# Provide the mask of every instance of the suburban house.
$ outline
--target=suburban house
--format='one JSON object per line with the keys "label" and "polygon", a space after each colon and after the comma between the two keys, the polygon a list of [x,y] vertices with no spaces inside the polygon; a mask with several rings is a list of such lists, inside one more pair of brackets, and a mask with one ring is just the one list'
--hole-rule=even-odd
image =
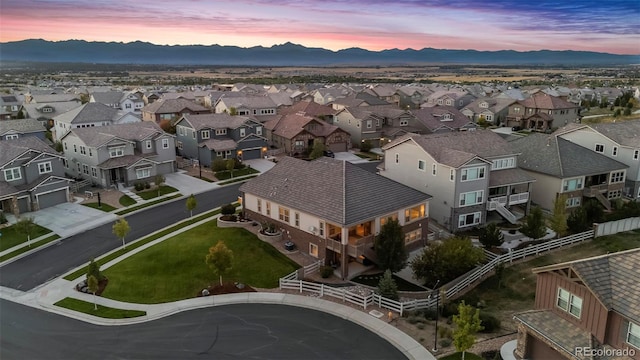
{"label": "suburban house", "polygon": [[509,105],[506,120],[506,125],[510,127],[519,127],[542,132],[549,132],[553,129],[579,120],[579,106],[557,97],[552,96],[542,91],[538,91],[526,99],[517,101]]}
{"label": "suburban house", "polygon": [[79,105],[82,105],[81,96],[77,94],[63,93],[39,93],[34,92],[25,94],[25,102],[30,104],[37,103],[43,104],[47,103],[70,102],[75,102]]}
{"label": "suburban house", "polygon": [[457,109],[461,109],[472,102],[476,100],[476,97],[465,90],[461,88],[455,88],[451,89],[439,89],[428,95],[426,101],[420,107],[430,107],[438,105],[451,106]]}
{"label": "suburban house", "polygon": [[80,102],[74,101],[69,101],[67,102],[39,103],[24,103],[21,110],[25,118],[31,118],[36,119],[46,126],[50,128],[54,126],[54,119],[55,117],[82,105]]}
{"label": "suburban house", "polygon": [[267,141],[264,135],[263,125],[253,118],[244,116],[232,116],[225,113],[220,114],[204,114],[198,115],[184,114],[176,123],[176,142],[178,150],[178,154],[186,158],[198,160],[201,165],[210,166],[216,158],[228,159],[233,158],[244,160],[258,159],[266,156],[267,146]]}
{"label": "suburban house", "polygon": [[28,118],[26,119],[19,119],[0,121],[0,140],[8,140],[20,138],[28,136],[35,136],[42,140],[46,140],[46,130],[42,123],[35,119]]}
{"label": "suburban house", "polygon": [[113,108],[129,112],[139,112],[145,105],[144,101],[134,92],[109,91],[107,92],[95,92],[90,95],[90,102],[96,102],[101,103]]}
{"label": "suburban house", "polygon": [[397,104],[400,108],[405,109],[416,109],[420,108],[421,104],[427,101],[429,95],[433,92],[424,87],[410,86],[403,86],[396,90],[394,97],[393,102]]}
{"label": "suburban house", "polygon": [[640,120],[631,120],[612,123],[603,123],[586,125],[580,124],[570,124],[557,130],[555,134],[565,139],[601,154],[609,158],[625,164],[629,167],[626,173],[626,178],[623,191],[624,196],[637,201],[640,200],[640,136]]}
{"label": "suburban house", "polygon": [[460,112],[476,123],[479,119],[484,119],[488,123],[497,125],[504,124],[509,110],[509,106],[516,101],[509,98],[481,98],[483,99],[478,99],[462,108]]}
{"label": "suburban house", "polygon": [[457,131],[475,130],[477,127],[476,123],[454,107],[450,106],[435,106],[411,111],[412,115],[427,129],[426,133],[433,133]]}
{"label": "suburban house", "polygon": [[178,98],[176,99],[160,99],[145,106],[141,109],[142,121],[151,121],[159,124],[162,122],[170,122],[175,121],[185,114],[204,114],[211,113],[211,110],[206,108],[203,106],[182,98]]}
{"label": "suburban house", "polygon": [[68,132],[73,129],[80,128],[96,127],[107,126],[115,124],[119,124],[140,122],[140,118],[131,113],[124,113],[116,109],[112,108],[100,103],[87,103],[54,117],[54,126],[52,129],[53,139],[59,141]]}
{"label": "suburban house", "polygon": [[351,139],[350,134],[346,132],[339,127],[310,116],[302,115],[305,113],[294,113],[296,114],[281,115],[275,116],[264,123],[266,130],[266,136],[270,144],[282,149],[287,153],[293,155],[300,155],[312,149],[315,141],[319,141],[324,144],[327,149],[336,152],[346,152],[351,146]]}
{"label": "suburban house", "polygon": [[21,213],[42,209],[69,201],[70,194],[69,185],[74,180],[65,178],[65,169],[63,163],[63,157],[37,137],[29,136],[11,140],[0,141],[0,210],[17,216]]}
{"label": "suburban house", "polygon": [[310,96],[314,102],[324,105],[332,102],[337,99],[346,97],[351,93],[347,89],[343,88],[320,88],[322,89],[317,89],[311,92]]}
{"label": "suburban house", "polygon": [[308,116],[316,118],[324,121],[332,125],[334,121],[333,119],[337,112],[334,108],[328,105],[321,105],[317,103],[310,101],[301,101],[289,107],[283,107],[278,110],[278,113],[284,115],[295,114],[299,114]]}
{"label": "suburban house", "polygon": [[9,119],[16,118],[20,110],[22,102],[16,95],[2,95],[0,98],[0,120],[5,120]]}
{"label": "suburban house", "polygon": [[172,99],[184,99],[196,103],[200,105],[206,106],[205,102],[205,98],[208,96],[210,91],[198,90],[197,91],[183,92],[167,92],[162,94],[161,98],[165,100]]}
{"label": "suburban house", "polygon": [[395,96],[398,88],[385,84],[376,84],[378,85],[371,86],[365,89],[363,92],[371,95],[388,103],[398,106],[397,97]]}
{"label": "suburban house", "polygon": [[603,359],[640,359],[640,286],[638,282],[638,269],[640,265],[640,248],[532,269],[537,278],[535,302],[535,309],[513,316],[518,325],[517,346],[514,354],[520,359],[547,360],[576,359],[580,360]]}
{"label": "suburban house", "polygon": [[233,114],[233,109],[235,109],[235,114],[238,115],[252,116],[273,115],[277,113],[277,105],[270,97],[258,95],[259,96],[229,97],[223,96],[219,98],[214,107],[216,113],[226,113]]}
{"label": "suburban house", "polygon": [[337,267],[343,279],[349,278],[349,263],[375,259],[375,254],[372,248],[374,238],[389,218],[398,220],[404,231],[406,246],[411,250],[424,247],[427,235],[430,196],[358,167],[348,162],[323,157],[310,162],[285,156],[270,170],[240,186],[244,214],[246,218],[263,223],[273,223],[277,229],[281,229],[284,239],[292,242],[303,252]]}
{"label": "suburban house", "polygon": [[518,165],[536,179],[536,186],[531,193],[532,201],[542,208],[548,210],[553,209],[553,202],[560,194],[567,195],[566,206],[569,209],[583,205],[584,198],[596,198],[606,209],[611,210],[611,200],[620,198],[625,184],[627,165],[556,135],[549,135],[538,133],[533,133],[510,142],[515,152],[521,153]]}
{"label": "suburban house", "polygon": [[390,140],[410,132],[415,133],[426,132],[426,128],[419,122],[411,112],[403,110],[391,105],[379,106],[353,107],[345,108],[338,112],[334,118],[334,124],[351,135],[351,141],[358,146],[363,142],[369,141],[373,147],[379,147],[386,143]]}
{"label": "suburban house", "polygon": [[534,178],[518,168],[521,161],[518,152],[511,149],[508,142],[492,131],[486,130],[452,132],[422,135],[408,134],[399,138],[384,146],[384,161],[379,167],[379,174],[420,191],[433,195],[430,212],[431,218],[453,232],[484,225],[489,217],[502,218],[514,223],[529,211],[530,199]]}
{"label": "suburban house", "polygon": [[176,168],[176,157],[174,136],[166,133],[153,122],[140,122],[138,123],[113,125],[93,128],[76,128],[67,133],[61,140],[64,152],[66,171],[77,178],[82,178],[103,187],[111,187],[120,185],[131,186],[140,181],[153,181],[155,176],[174,172]]}

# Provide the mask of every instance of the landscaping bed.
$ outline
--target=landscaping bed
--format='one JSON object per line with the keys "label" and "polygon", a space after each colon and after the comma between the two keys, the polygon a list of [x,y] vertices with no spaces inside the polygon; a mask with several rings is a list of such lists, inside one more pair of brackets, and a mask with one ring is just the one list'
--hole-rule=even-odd
{"label": "landscaping bed", "polygon": [[[381,273],[367,274],[360,275],[350,280],[353,282],[376,288],[377,288],[381,278],[383,277],[383,272],[379,272]],[[398,287],[398,291],[419,292],[428,291],[425,288],[421,287],[395,275],[391,275],[395,281],[395,282]]]}
{"label": "landscaping bed", "polygon": [[[234,293],[255,292],[257,291],[249,285],[231,282],[223,282],[223,286],[218,282],[214,282],[216,283],[212,283],[206,288],[209,294],[209,296],[214,295],[218,295]],[[197,295],[199,297],[203,296],[202,291],[199,291]]]}

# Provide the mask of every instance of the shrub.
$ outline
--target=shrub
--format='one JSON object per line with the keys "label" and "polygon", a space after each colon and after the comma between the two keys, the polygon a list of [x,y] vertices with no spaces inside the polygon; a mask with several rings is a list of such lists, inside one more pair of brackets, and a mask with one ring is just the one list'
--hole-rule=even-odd
{"label": "shrub", "polygon": [[451,339],[453,334],[451,328],[447,327],[442,327],[438,330],[438,334],[439,338],[447,339]]}
{"label": "shrub", "polygon": [[491,333],[496,331],[500,329],[501,327],[501,323],[499,319],[492,315],[485,313],[481,312],[480,314],[481,326],[485,327],[479,332],[486,333]]}
{"label": "shrub", "polygon": [[221,214],[224,215],[231,215],[235,214],[236,208],[234,205],[230,204],[226,204],[221,207]]}
{"label": "shrub", "polygon": [[320,274],[322,278],[329,278],[333,273],[333,268],[330,266],[321,266],[320,269]]}
{"label": "shrub", "polygon": [[425,324],[423,323],[418,323],[417,322],[416,327],[421,330],[425,328]]}
{"label": "shrub", "polygon": [[425,319],[430,320],[435,320],[436,318],[436,313],[435,309],[428,309],[423,311],[423,315]]}
{"label": "shrub", "polygon": [[406,320],[411,324],[416,324],[422,321],[421,320],[419,317],[418,317],[414,315],[412,315]]}
{"label": "shrub", "polygon": [[393,279],[391,271],[387,269],[383,276],[380,280],[378,285],[377,292],[384,297],[394,300],[398,300],[399,298],[397,289],[397,285]]}
{"label": "shrub", "polygon": [[144,188],[144,184],[141,182],[136,182],[135,184],[134,182],[134,187],[136,191],[142,191]]}
{"label": "shrub", "polygon": [[371,150],[372,146],[371,142],[368,140],[366,140],[361,144],[360,149],[363,152],[368,152]]}
{"label": "shrub", "polygon": [[221,220],[233,222],[236,222],[237,220],[237,216],[235,215],[223,215],[222,217],[221,215]]}
{"label": "shrub", "polygon": [[144,182],[144,188],[146,189],[150,189],[151,186],[149,182]]}
{"label": "shrub", "polygon": [[451,302],[446,304],[441,308],[441,315],[444,317],[449,317],[453,315],[457,315],[458,313],[458,306],[455,302]]}
{"label": "shrub", "polygon": [[4,224],[8,222],[8,219],[7,221],[6,217],[2,211],[0,211],[0,224]]}
{"label": "shrub", "polygon": [[439,345],[442,347],[447,347],[451,345],[452,341],[452,340],[448,338],[444,338],[439,341]]}

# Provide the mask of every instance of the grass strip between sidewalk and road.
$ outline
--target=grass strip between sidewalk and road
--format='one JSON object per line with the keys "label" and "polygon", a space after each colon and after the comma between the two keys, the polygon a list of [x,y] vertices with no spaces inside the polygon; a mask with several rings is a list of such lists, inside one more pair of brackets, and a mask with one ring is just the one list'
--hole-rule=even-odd
{"label": "grass strip between sidewalk and road", "polygon": [[106,203],[102,203],[100,207],[99,207],[97,202],[93,202],[91,203],[81,203],[81,205],[106,212],[110,212],[116,210],[118,209]]}
{"label": "grass strip between sidewalk and road", "polygon": [[256,177],[260,174],[254,174],[256,175],[246,176],[248,177],[239,178],[231,180],[220,182],[217,184],[221,185],[225,185],[243,181],[245,181]]}
{"label": "grass strip between sidewalk and road", "polygon": [[148,190],[140,192],[136,194],[142,198],[142,199],[147,200],[178,191],[176,188],[170,186],[164,185],[156,189]]}
{"label": "grass strip between sidewalk and road", "polygon": [[[25,233],[15,224],[0,229],[0,251],[4,251],[13,247],[27,242],[27,237]],[[51,230],[36,224],[34,224],[30,234],[31,239],[34,239],[53,232]]]}
{"label": "grass strip between sidewalk and road", "polygon": [[0,256],[0,262],[3,262],[16,256],[36,248],[44,245],[48,243],[56,240],[60,238],[60,235],[55,234],[43,239],[38,241],[31,244],[31,247],[25,246],[2,256]]}
{"label": "grass strip between sidewalk and road", "polygon": [[[180,222],[175,224],[172,226],[154,234],[150,235],[139,240],[128,244],[125,249],[120,248],[119,250],[95,260],[98,265],[101,266],[114,259],[128,252],[180,229],[184,227],[220,213],[220,209],[215,209],[217,210],[207,212]],[[87,273],[86,265],[63,277],[67,280],[72,281]],[[238,202],[233,205],[239,206]]]}
{"label": "grass strip between sidewalk and road", "polygon": [[97,310],[95,310],[95,305],[92,303],[77,299],[67,297],[55,303],[54,305],[79,312],[103,318],[114,319],[119,319],[132,318],[146,315],[146,311],[136,310],[129,310],[112,308],[101,305],[97,305]]}
{"label": "grass strip between sidewalk and road", "polygon": [[118,215],[124,215],[134,211],[138,210],[164,202],[178,198],[182,196],[182,194],[175,194],[175,195],[160,199],[147,203],[132,207],[119,211],[114,214]]}

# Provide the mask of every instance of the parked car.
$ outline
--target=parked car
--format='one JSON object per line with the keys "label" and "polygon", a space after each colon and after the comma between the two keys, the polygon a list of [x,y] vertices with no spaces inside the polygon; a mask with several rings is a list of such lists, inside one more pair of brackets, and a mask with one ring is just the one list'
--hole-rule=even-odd
{"label": "parked car", "polygon": [[335,153],[334,155],[333,151],[329,150],[325,150],[323,153],[324,156],[332,158],[335,158]]}

